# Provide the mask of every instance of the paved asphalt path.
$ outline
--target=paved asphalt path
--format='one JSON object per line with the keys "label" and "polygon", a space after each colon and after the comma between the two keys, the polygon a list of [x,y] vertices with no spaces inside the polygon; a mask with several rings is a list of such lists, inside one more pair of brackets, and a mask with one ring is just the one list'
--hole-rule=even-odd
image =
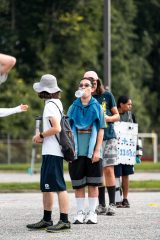
{"label": "paved asphalt path", "polygon": [[[128,240],[160,240],[160,192],[131,192],[129,195],[129,200],[132,208],[127,209],[117,209],[116,216],[98,216],[98,224],[92,225],[83,224],[81,225],[71,225],[71,230],[67,232],[53,233],[48,233],[44,230],[38,231],[30,231],[26,228],[26,224],[35,222],[42,218],[42,202],[41,193],[12,193],[0,194],[0,240],[49,240],[53,239],[60,240]],[[70,207],[70,213],[69,218],[71,222],[76,211],[75,201],[73,193],[69,193]],[[57,196],[55,196],[55,202],[53,214],[54,224],[58,221],[59,216],[58,209]],[[86,208],[87,206],[87,200],[86,202]]]}

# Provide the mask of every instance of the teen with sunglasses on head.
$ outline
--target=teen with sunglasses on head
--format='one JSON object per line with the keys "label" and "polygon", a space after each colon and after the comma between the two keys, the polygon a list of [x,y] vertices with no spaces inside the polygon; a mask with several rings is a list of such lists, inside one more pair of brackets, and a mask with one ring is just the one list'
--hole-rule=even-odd
{"label": "teen with sunglasses on head", "polygon": [[[114,122],[118,121],[119,119],[119,115],[118,111],[114,97],[111,92],[105,90],[103,85],[96,72],[92,71],[87,71],[84,75],[87,79],[91,79],[92,82],[94,86],[93,89],[92,94],[97,100],[99,102],[103,109],[107,126],[107,127],[104,132],[103,145],[103,162],[102,160],[103,167],[104,181],[105,183],[102,187],[99,187],[99,205],[98,205],[96,210],[97,214],[115,215],[115,188],[116,182],[115,184],[114,165],[116,164],[117,158],[117,141],[115,132],[113,126]],[[109,200],[109,205],[106,209],[105,194],[105,184],[108,192]]]}
{"label": "teen with sunglasses on head", "polygon": [[[84,78],[80,81],[79,89],[83,89],[84,93],[83,96],[75,100],[68,110],[68,114],[70,122],[74,136],[75,144],[75,160],[71,163],[69,163],[69,171],[72,182],[72,186],[75,191],[75,195],[77,207],[77,214],[74,218],[74,224],[97,224],[97,218],[96,209],[98,197],[98,188],[102,183],[102,154],[101,147],[103,139],[104,129],[106,126],[104,118],[104,114],[102,109],[97,100],[92,97],[93,87],[92,81]],[[89,207],[88,212],[85,212],[85,189],[86,185],[88,188],[88,197]]]}

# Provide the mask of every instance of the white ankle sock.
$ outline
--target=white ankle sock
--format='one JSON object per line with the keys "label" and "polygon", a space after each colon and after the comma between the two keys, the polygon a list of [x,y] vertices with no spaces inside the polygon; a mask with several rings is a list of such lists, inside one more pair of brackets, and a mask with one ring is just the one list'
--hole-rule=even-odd
{"label": "white ankle sock", "polygon": [[88,197],[90,198],[88,198],[89,204],[89,210],[95,212],[97,206],[98,198],[97,197],[93,198]]}
{"label": "white ankle sock", "polygon": [[84,213],[84,208],[85,198],[76,198],[77,208],[77,213],[79,211],[83,211]]}

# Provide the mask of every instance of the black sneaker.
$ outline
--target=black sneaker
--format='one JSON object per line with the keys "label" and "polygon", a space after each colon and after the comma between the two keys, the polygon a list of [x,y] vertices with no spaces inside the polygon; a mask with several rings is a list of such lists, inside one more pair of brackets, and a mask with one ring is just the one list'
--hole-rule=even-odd
{"label": "black sneaker", "polygon": [[130,208],[130,205],[127,199],[123,199],[122,204],[123,208]]}
{"label": "black sneaker", "polygon": [[57,224],[46,228],[46,231],[49,232],[57,232],[69,230],[71,227],[71,226],[70,222],[68,222],[66,223],[61,220],[57,223]]}
{"label": "black sneaker", "polygon": [[115,204],[117,208],[122,208],[123,207],[122,202],[116,202],[116,204]]}
{"label": "black sneaker", "polygon": [[42,220],[36,223],[32,224],[29,224],[25,226],[30,229],[36,229],[34,230],[38,229],[36,230],[41,229],[45,229],[45,228],[53,225],[53,222],[51,221],[44,221],[42,218]]}

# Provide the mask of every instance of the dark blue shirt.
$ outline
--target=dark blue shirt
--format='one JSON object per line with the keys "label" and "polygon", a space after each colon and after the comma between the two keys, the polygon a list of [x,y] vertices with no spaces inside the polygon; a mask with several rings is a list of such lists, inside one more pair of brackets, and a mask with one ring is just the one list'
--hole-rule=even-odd
{"label": "dark blue shirt", "polygon": [[[113,115],[111,111],[112,108],[117,106],[116,105],[115,99],[112,93],[107,91],[105,92],[101,95],[93,95],[101,105],[104,111],[104,115],[105,114],[109,116],[112,116]],[[116,135],[114,129],[114,123],[110,122],[106,124],[108,124],[108,127],[104,129],[104,140],[107,140],[116,138]]]}

